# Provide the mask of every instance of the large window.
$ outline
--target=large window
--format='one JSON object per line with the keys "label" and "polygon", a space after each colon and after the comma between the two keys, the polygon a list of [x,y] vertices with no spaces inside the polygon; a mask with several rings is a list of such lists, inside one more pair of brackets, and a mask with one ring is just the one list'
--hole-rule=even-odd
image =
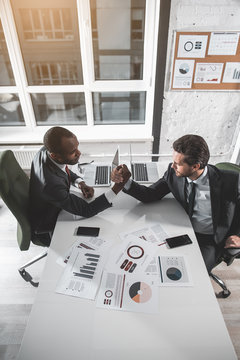
{"label": "large window", "polygon": [[0,3],[0,120],[1,132],[10,133],[17,127],[22,131],[32,131],[36,133],[45,127],[58,124],[69,127],[81,126],[83,136],[96,139],[100,135],[106,138],[116,137],[121,133],[130,136],[131,130],[140,137],[151,137],[153,107],[159,4],[160,0],[10,0],[5,0]]}

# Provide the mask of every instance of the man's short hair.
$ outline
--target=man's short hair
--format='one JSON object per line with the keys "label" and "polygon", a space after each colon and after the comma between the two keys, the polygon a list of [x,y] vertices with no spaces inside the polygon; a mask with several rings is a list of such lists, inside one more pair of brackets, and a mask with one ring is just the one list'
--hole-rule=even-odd
{"label": "man's short hair", "polygon": [[202,169],[207,165],[210,155],[208,146],[206,142],[201,136],[189,134],[190,135],[185,135],[176,140],[173,144],[173,148],[176,152],[181,153],[184,155],[184,162],[191,166],[195,165],[196,164],[200,164],[200,169]]}
{"label": "man's short hair", "polygon": [[65,128],[56,126],[58,127],[53,127],[48,130],[45,134],[43,140],[44,145],[49,152],[60,154],[62,153],[62,138],[65,137],[70,138],[75,136],[72,132]]}

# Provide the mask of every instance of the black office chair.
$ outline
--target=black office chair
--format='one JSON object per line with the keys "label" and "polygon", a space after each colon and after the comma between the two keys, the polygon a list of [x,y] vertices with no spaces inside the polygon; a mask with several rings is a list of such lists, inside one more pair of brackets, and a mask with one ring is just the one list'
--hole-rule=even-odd
{"label": "black office chair", "polygon": [[[31,230],[29,219],[29,179],[18,163],[12,151],[10,150],[6,150],[0,153],[0,194],[3,200],[15,217],[17,221],[17,239],[20,250],[25,251],[29,249],[31,241],[35,244],[41,246],[46,246],[37,239],[32,239]],[[38,286],[38,282],[34,282],[30,274],[25,269],[47,255],[47,251],[46,251],[25,264],[21,268],[17,269],[24,280],[30,282],[34,287]]]}
{"label": "black office chair", "polygon": [[[220,264],[220,263],[224,261],[227,265],[227,266],[231,265],[235,258],[236,258],[240,257],[240,248],[230,248],[228,249],[224,249],[224,251],[219,260],[216,266]],[[231,294],[230,290],[226,286],[225,282],[216,275],[211,272],[210,275],[215,282],[223,289],[221,293],[220,294],[221,297],[226,298]],[[215,165],[218,169],[223,170],[228,170],[238,172],[240,173],[240,166],[237,165],[232,163],[227,162],[223,162]]]}

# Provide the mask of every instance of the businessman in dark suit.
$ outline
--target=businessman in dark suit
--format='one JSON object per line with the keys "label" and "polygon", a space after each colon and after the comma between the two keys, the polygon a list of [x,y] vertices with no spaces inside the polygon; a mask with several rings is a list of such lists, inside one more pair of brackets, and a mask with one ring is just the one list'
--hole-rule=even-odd
{"label": "businessman in dark suit", "polygon": [[210,272],[216,263],[224,248],[236,247],[240,247],[240,183],[239,174],[234,172],[220,170],[212,165],[208,165],[209,155],[209,150],[205,141],[202,137],[195,135],[186,135],[173,142],[173,161],[169,166],[163,177],[155,183],[148,187],[139,184],[129,179],[131,174],[125,165],[119,166],[112,174],[112,180],[119,182],[123,181],[126,182],[124,192],[143,202],[150,202],[160,200],[166,195],[171,192],[176,199],[182,206],[188,214],[192,223],[208,272]]}
{"label": "businessman in dark suit", "polygon": [[44,137],[44,145],[36,155],[32,163],[30,181],[30,218],[33,237],[48,245],[50,244],[51,236],[55,226],[59,212],[63,209],[73,214],[85,217],[90,217],[112,206],[112,202],[117,194],[124,187],[124,182],[116,184],[104,194],[96,198],[92,201],[88,202],[82,198],[77,196],[70,192],[70,184],[74,185],[80,189],[84,198],[88,199],[93,197],[94,193],[94,189],[90,187],[78,176],[69,169],[66,165],[73,165],[77,163],[81,154],[78,148],[79,143],[75,135],[67,129],[60,127],[53,127],[47,131]]}

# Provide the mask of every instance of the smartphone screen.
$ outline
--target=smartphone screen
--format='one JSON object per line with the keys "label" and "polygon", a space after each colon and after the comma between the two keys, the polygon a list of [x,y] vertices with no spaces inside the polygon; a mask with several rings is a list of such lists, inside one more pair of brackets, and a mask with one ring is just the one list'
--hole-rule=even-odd
{"label": "smartphone screen", "polygon": [[98,227],[85,227],[81,226],[77,228],[77,230],[76,234],[80,236],[90,236],[97,237],[99,234],[100,228]]}
{"label": "smartphone screen", "polygon": [[169,247],[172,248],[184,245],[191,244],[192,242],[188,235],[186,234],[178,236],[175,237],[167,238],[166,241]]}

